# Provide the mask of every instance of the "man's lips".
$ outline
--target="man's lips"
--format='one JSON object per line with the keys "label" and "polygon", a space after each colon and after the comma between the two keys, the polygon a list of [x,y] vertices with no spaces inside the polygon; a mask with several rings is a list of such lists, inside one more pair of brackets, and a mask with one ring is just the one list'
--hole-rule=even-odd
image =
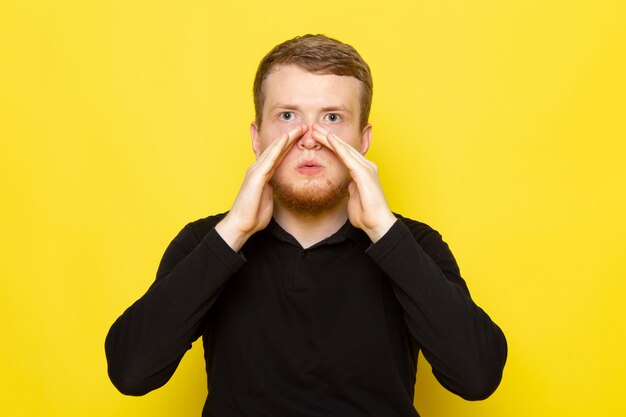
{"label": "man's lips", "polygon": [[319,173],[324,170],[324,166],[314,160],[302,161],[296,168],[296,171],[304,175],[314,175]]}

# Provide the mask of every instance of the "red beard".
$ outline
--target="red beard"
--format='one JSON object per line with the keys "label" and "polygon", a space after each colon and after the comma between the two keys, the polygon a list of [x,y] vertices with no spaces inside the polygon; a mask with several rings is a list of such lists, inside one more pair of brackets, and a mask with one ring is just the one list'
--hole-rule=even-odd
{"label": "red beard", "polygon": [[350,179],[349,177],[339,184],[334,184],[330,180],[326,180],[326,188],[319,185],[305,185],[298,188],[291,185],[284,184],[277,181],[273,177],[270,183],[273,188],[274,198],[283,206],[294,213],[312,216],[317,215],[336,207],[348,197],[348,186]]}

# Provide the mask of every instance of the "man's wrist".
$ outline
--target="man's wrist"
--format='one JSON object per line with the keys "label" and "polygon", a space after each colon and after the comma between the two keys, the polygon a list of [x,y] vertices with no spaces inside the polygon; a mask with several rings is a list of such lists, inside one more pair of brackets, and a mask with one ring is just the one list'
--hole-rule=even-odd
{"label": "man's wrist", "polygon": [[379,240],[390,230],[393,225],[398,219],[390,212],[386,219],[373,228],[364,231],[367,233],[372,243],[376,243]]}
{"label": "man's wrist", "polygon": [[247,240],[251,236],[243,232],[237,228],[233,226],[227,214],[227,216],[218,223],[215,227],[216,231],[220,236],[235,252],[239,252]]}

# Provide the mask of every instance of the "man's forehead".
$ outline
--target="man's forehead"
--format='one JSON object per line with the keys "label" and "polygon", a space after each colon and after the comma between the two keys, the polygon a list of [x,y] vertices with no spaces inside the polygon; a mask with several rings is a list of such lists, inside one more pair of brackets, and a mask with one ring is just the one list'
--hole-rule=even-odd
{"label": "man's forehead", "polygon": [[354,77],[315,73],[294,65],[281,65],[269,75],[264,84],[265,102],[266,108],[272,109],[279,108],[284,109],[295,108],[305,105],[315,105],[327,110],[344,111],[350,111],[358,105],[361,91],[361,82]]}

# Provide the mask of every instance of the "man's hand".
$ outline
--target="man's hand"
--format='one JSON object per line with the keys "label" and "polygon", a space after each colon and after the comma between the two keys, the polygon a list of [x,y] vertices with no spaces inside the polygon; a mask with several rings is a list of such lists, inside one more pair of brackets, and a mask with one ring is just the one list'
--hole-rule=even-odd
{"label": "man's hand", "polygon": [[265,228],[271,219],[273,212],[273,191],[269,182],[275,170],[297,139],[301,137],[309,128],[305,125],[300,125],[283,135],[266,148],[253,165],[248,168],[242,185],[230,211],[222,221],[216,225],[216,231],[233,250],[239,251],[243,245],[254,233]]}
{"label": "man's hand", "polygon": [[313,138],[335,152],[349,170],[352,180],[349,186],[348,217],[351,223],[356,227],[365,231],[374,243],[380,239],[391,227],[395,223],[396,219],[389,207],[384,196],[378,173],[378,168],[374,163],[368,160],[358,151],[335,135],[317,125],[313,125]]}

